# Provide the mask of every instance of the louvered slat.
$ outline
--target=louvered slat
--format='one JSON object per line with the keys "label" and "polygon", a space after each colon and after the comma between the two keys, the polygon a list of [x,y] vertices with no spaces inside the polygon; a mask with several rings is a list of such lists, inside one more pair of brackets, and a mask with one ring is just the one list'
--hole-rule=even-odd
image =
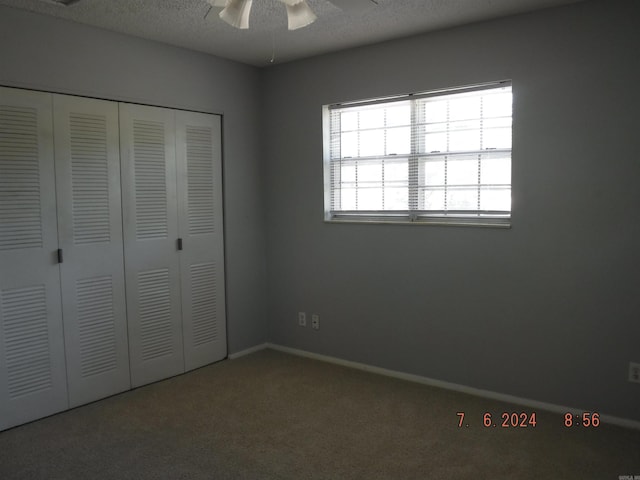
{"label": "louvered slat", "polygon": [[1,292],[2,318],[2,323],[5,345],[5,355],[8,383],[7,387],[10,398],[15,398],[50,389],[52,385],[51,358],[49,347],[49,331],[47,317],[45,286],[33,286],[16,289],[6,289]]}
{"label": "louvered slat", "polygon": [[43,244],[41,217],[37,110],[34,108],[0,105],[0,250],[31,248],[41,248]]}
{"label": "louvered slat", "polygon": [[149,271],[138,273],[139,307],[139,318],[141,333],[141,356],[144,361],[173,354],[172,341],[172,323],[170,299],[169,269],[158,269]]}
{"label": "louvered slat", "polygon": [[110,241],[109,186],[108,177],[107,134],[106,120],[105,116],[74,113],[69,116],[70,129],[71,172],[72,188],[73,231],[74,243],[78,245],[106,242]]}
{"label": "louvered slat", "polygon": [[113,289],[111,276],[102,277],[79,280],[76,282],[78,321],[82,375],[86,377],[101,374],[115,369],[117,365],[115,330],[113,306]]}
{"label": "louvered slat", "polygon": [[212,151],[212,133],[211,128],[191,126],[187,126],[186,133],[187,176],[188,190],[188,215],[189,233],[193,235],[214,233],[214,197]]}
{"label": "louvered slat", "polygon": [[218,334],[218,325],[216,316],[217,310],[217,301],[216,268],[214,263],[192,264],[190,268],[191,278],[192,310],[193,334],[193,345],[197,347],[206,343],[216,341]]}
{"label": "louvered slat", "polygon": [[158,238],[166,238],[168,234],[166,184],[164,128],[163,123],[136,120],[133,123],[133,142],[135,182],[136,237],[140,240]]}

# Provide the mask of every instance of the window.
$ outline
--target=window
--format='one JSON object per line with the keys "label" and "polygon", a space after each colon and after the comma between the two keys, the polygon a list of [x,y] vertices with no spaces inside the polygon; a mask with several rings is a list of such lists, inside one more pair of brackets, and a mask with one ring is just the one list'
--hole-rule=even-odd
{"label": "window", "polygon": [[332,221],[358,221],[509,225],[511,208],[511,172],[512,104],[511,82],[506,82],[366,101],[324,106],[325,164],[325,219]]}

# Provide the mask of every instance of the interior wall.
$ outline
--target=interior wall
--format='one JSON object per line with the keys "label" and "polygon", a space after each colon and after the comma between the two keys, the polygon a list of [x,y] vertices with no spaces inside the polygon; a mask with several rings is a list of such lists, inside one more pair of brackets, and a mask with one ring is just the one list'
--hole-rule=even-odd
{"label": "interior wall", "polygon": [[6,7],[0,7],[0,85],[36,89],[123,101],[223,114],[223,143],[224,197],[228,350],[232,353],[266,342],[266,276],[263,195],[261,173],[263,168],[259,145],[259,72],[254,68],[207,55]]}
{"label": "interior wall", "polygon": [[[409,38],[272,67],[263,72],[263,104],[268,116],[263,132],[268,164],[266,181],[268,224],[269,341],[286,346],[524,398],[640,420],[640,385],[627,382],[629,361],[640,362],[640,247],[640,216],[638,108],[640,104],[640,38],[637,33],[640,3],[632,0],[602,0],[582,3]],[[491,228],[339,224],[323,223],[322,104],[471,84],[512,78],[514,95],[512,229]],[[321,330],[297,327],[297,311],[320,314]]]}

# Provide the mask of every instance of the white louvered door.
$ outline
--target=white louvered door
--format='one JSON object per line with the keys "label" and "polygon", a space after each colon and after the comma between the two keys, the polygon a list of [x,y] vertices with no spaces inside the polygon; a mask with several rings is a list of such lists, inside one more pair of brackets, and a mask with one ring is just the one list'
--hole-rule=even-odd
{"label": "white louvered door", "polygon": [[56,212],[54,159],[52,129],[52,100],[49,94],[0,87],[0,430],[63,410],[68,407],[63,331],[60,298]]}
{"label": "white louvered door", "polygon": [[131,380],[134,387],[179,374],[184,372],[179,266],[177,246],[178,229],[176,188],[175,137],[175,113],[168,109],[125,104],[120,104],[121,152],[126,281],[131,373]]}
{"label": "white louvered door", "polygon": [[118,105],[113,102],[54,94],[54,126],[59,242],[64,257],[60,266],[65,333],[69,400],[72,407],[127,390],[130,386],[124,276],[120,181]]}
{"label": "white louvered door", "polygon": [[0,430],[190,370],[226,358],[221,146],[220,116],[0,87]]}
{"label": "white louvered door", "polygon": [[220,117],[192,112],[176,112],[176,141],[178,173],[178,194],[179,230],[183,248],[180,252],[180,262],[185,369],[190,370],[223,359],[226,355],[226,338],[224,274],[223,227],[221,160],[221,138]]}

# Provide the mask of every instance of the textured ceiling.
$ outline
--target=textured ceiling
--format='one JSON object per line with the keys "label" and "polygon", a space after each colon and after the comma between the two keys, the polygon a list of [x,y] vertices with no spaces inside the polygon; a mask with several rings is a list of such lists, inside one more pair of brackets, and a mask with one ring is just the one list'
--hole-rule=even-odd
{"label": "textured ceiling", "polygon": [[57,5],[50,0],[0,0],[0,4],[62,18],[114,31],[204,52],[237,61],[258,66],[266,66],[348,48],[429,31],[560,5],[574,3],[582,0],[331,0],[307,0],[319,19],[308,27],[288,32],[285,6],[277,0],[253,0],[249,30],[238,30],[223,22],[218,16],[219,9],[210,10],[206,0],[81,0],[68,7]]}

